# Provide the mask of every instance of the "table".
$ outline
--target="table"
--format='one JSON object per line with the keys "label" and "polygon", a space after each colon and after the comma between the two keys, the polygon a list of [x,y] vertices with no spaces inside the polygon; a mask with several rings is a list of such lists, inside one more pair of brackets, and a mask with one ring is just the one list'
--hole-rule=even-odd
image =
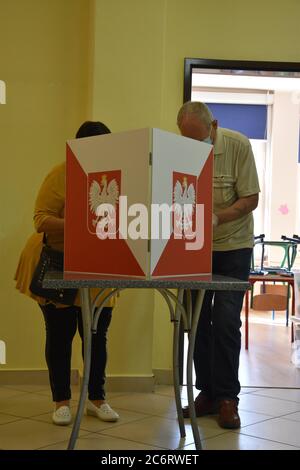
{"label": "table", "polygon": [[[196,331],[204,295],[206,290],[228,290],[245,291],[250,287],[248,282],[216,275],[177,277],[149,280],[133,278],[117,278],[113,276],[73,275],[71,280],[66,274],[50,272],[45,277],[42,287],[59,289],[66,288],[78,288],[80,292],[83,322],[84,340],[84,367],[81,391],[77,412],[68,446],[68,450],[74,449],[79,430],[88,389],[91,357],[91,344],[92,334],[97,328],[97,323],[103,307],[108,299],[117,295],[120,291],[130,288],[152,288],[157,290],[164,298],[169,308],[170,318],[174,325],[173,334],[173,374],[175,397],[180,433],[181,437],[185,437],[185,430],[180,393],[179,368],[179,341],[180,321],[183,320],[184,328],[188,333],[187,382],[188,402],[190,418],[195,445],[197,450],[202,450],[194,403],[192,377],[193,357]],[[198,293],[194,307],[192,305],[190,289],[197,289]],[[95,298],[91,299],[91,288],[100,288],[99,292]],[[96,304],[107,288],[111,289],[105,296],[99,305]],[[186,309],[183,304],[184,289],[187,293]],[[178,289],[177,298],[169,289]]]}
{"label": "table", "polygon": [[[272,274],[267,274],[265,275],[249,275],[249,282],[252,288],[256,282],[271,282],[276,283],[280,282],[281,283],[285,282],[290,286],[292,286],[292,316],[295,312],[295,307],[294,284],[294,279],[292,276],[288,276]],[[247,290],[245,297],[245,349],[248,350],[249,346],[249,305],[249,290]],[[292,342],[293,340],[293,327],[292,329]],[[288,303],[288,298],[287,301]]]}

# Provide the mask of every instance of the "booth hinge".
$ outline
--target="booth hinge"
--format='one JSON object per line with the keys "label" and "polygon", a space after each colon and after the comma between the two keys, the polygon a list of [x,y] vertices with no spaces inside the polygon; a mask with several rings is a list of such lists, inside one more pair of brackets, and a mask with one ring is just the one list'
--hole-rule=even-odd
{"label": "booth hinge", "polygon": [[152,240],[148,239],[148,252],[150,252],[151,246],[151,241]]}
{"label": "booth hinge", "polygon": [[149,155],[149,165],[153,166],[152,165],[152,152],[150,152]]}

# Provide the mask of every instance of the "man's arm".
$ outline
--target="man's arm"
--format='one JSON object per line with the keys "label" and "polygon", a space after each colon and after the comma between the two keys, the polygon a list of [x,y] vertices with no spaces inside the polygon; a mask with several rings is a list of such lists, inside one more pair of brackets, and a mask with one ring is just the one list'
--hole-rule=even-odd
{"label": "man's arm", "polygon": [[259,198],[259,194],[254,194],[249,196],[240,198],[232,205],[229,207],[221,210],[215,213],[217,217],[217,223],[214,223],[214,225],[218,225],[238,219],[246,215],[251,212],[257,207]]}

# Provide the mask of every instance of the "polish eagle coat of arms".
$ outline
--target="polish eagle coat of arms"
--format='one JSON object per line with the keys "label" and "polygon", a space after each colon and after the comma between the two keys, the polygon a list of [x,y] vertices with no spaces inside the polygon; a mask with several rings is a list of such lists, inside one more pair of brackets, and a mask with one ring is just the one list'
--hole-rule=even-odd
{"label": "polish eagle coat of arms", "polygon": [[93,179],[90,185],[89,192],[89,206],[91,213],[97,217],[91,221],[94,228],[102,217],[97,215],[97,211],[98,207],[102,204],[108,204],[112,207],[107,210],[106,216],[108,220],[113,217],[116,217],[116,211],[117,205],[119,201],[119,186],[115,178],[112,179],[108,182],[106,173],[101,176],[101,183]]}
{"label": "polish eagle coat of arms", "polygon": [[188,184],[188,178],[184,175],[182,179],[182,185],[178,178],[175,184],[173,192],[174,213],[174,217],[175,229],[176,233],[182,233],[182,232],[186,234],[192,232],[193,220],[193,216],[195,212],[196,198],[196,193],[195,188],[193,183]]}

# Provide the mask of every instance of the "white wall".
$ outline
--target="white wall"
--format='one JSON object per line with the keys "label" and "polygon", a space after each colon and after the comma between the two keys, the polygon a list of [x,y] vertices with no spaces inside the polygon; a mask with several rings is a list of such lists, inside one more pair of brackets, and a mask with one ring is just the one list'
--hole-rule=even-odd
{"label": "white wall", "polygon": [[[292,93],[282,92],[275,92],[274,97],[272,124],[271,149],[271,166],[268,171],[271,171],[270,204],[270,231],[268,238],[272,240],[280,240],[282,235],[290,236],[294,233],[299,232],[298,204],[298,197],[300,186],[298,156],[299,132],[299,104],[294,101]],[[271,249],[271,256],[272,262],[276,262],[281,260],[282,250],[278,249]],[[279,210],[281,206],[287,206],[288,211],[285,215]]]}

